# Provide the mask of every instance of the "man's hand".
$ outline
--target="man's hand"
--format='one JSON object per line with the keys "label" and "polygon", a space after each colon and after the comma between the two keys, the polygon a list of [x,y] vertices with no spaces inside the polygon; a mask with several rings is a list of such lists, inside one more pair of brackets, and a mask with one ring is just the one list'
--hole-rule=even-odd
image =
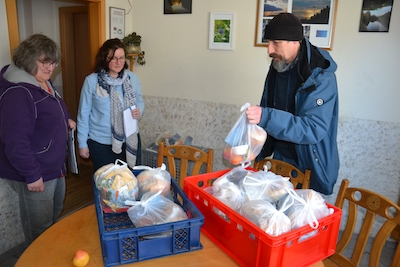
{"label": "man's hand", "polygon": [[262,108],[258,106],[251,106],[247,108],[246,113],[247,118],[249,123],[252,124],[257,124],[260,122],[262,113]]}

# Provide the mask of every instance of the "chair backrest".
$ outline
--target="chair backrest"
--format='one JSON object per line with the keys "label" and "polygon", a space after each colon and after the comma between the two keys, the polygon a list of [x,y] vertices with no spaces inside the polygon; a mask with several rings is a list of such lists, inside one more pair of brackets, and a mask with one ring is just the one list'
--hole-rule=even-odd
{"label": "chair backrest", "polygon": [[173,145],[167,146],[161,141],[158,146],[158,167],[163,163],[165,158],[167,159],[167,168],[173,178],[175,178],[181,187],[183,189],[183,181],[186,176],[197,175],[206,166],[205,172],[202,173],[208,172],[212,172],[213,161],[214,153],[214,149],[209,149],[205,151],[199,148],[193,146],[181,145]]}
{"label": "chair backrest", "polygon": [[260,170],[264,170],[264,166],[266,165],[268,169],[274,173],[285,177],[289,177],[291,182],[296,189],[299,183],[302,185],[301,189],[308,189],[310,185],[311,170],[306,170],[304,173],[294,166],[286,162],[280,160],[274,159],[266,158],[258,162],[254,162],[253,169]]}
{"label": "chair backrest", "polygon": [[[398,225],[393,231],[391,237],[393,239],[397,241],[398,242],[400,242],[400,225]],[[400,198],[399,196],[398,204],[400,207]]]}
{"label": "chair backrest", "polygon": [[[336,206],[342,209],[346,203],[348,213],[347,222],[343,232],[337,244],[335,253],[329,259],[342,267],[366,266],[373,267],[378,267],[380,260],[382,251],[390,234],[400,223],[400,207],[386,197],[369,190],[360,188],[348,188],[349,181],[345,178],[342,182],[336,201]],[[347,257],[343,253],[346,248],[353,247],[352,241],[353,234],[357,221],[357,216],[358,212],[363,217],[362,224],[352,252],[351,256]],[[400,246],[398,244],[390,267],[400,267]],[[371,237],[370,233],[373,225],[377,225],[381,226],[376,236]],[[366,252],[370,252],[369,263],[363,262],[367,259],[361,259]],[[366,251],[366,244],[372,237],[372,246],[370,251]],[[379,223],[374,223],[377,215],[379,216]],[[363,211],[366,214],[362,215]]]}

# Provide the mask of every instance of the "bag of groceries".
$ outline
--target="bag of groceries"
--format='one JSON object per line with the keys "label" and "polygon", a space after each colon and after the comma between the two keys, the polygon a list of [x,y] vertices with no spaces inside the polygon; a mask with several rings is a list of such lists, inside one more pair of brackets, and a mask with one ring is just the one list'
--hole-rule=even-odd
{"label": "bag of groceries", "polygon": [[149,192],[145,193],[139,201],[128,203],[132,206],[127,210],[128,215],[135,227],[140,227],[172,222],[183,220],[189,219],[182,207],[175,203],[171,200],[161,195],[161,190],[157,192]]}
{"label": "bag of groceries", "polygon": [[285,206],[280,210],[276,209],[276,207],[268,201],[264,199],[258,199],[249,201],[242,206],[240,210],[240,214],[244,217],[251,221],[259,227],[266,233],[272,236],[278,236],[285,233],[289,232],[291,229],[291,221],[287,215],[286,216],[284,212],[291,203],[285,203]]}
{"label": "bag of groceries", "polygon": [[98,169],[94,174],[94,178],[96,187],[99,193],[101,200],[101,204],[104,212],[110,212],[109,208],[112,212],[119,212],[123,209],[128,209],[128,207],[124,204],[126,200],[135,200],[138,196],[138,183],[137,179],[128,166],[127,163],[118,159],[113,163],[105,165]]}
{"label": "bag of groceries", "polygon": [[161,189],[161,194],[165,197],[172,198],[171,193],[171,177],[170,173],[166,170],[166,166],[163,162],[161,166],[157,168],[153,168],[146,166],[136,166],[132,169],[137,170],[143,170],[137,175],[139,191],[138,198],[140,200],[145,193],[150,192],[156,193]]}
{"label": "bag of groceries", "polygon": [[242,113],[230,131],[225,140],[225,145],[223,153],[225,159],[229,161],[231,164],[236,165],[242,164],[243,165],[251,163],[261,151],[267,137],[267,134],[264,129],[257,125],[248,123],[248,121],[245,112],[250,105],[251,104],[247,103],[242,106],[240,110]]}

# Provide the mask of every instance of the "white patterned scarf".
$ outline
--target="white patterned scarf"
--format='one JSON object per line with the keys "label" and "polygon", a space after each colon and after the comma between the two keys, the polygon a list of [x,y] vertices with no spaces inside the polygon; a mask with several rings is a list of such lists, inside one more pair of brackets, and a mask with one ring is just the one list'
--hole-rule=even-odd
{"label": "white patterned scarf", "polygon": [[[114,88],[114,86],[123,85],[123,100],[127,108],[136,104],[136,96],[132,86],[128,72],[124,71],[119,74],[117,78],[112,77],[102,69],[98,74],[98,83],[100,87],[107,91],[110,96],[111,123],[112,133],[112,151],[117,154],[121,154],[123,142],[125,135],[124,130],[123,109],[121,96]],[[136,156],[138,152],[138,138],[137,134],[133,134],[126,138],[126,156],[127,162],[130,167],[134,167],[136,164]]]}

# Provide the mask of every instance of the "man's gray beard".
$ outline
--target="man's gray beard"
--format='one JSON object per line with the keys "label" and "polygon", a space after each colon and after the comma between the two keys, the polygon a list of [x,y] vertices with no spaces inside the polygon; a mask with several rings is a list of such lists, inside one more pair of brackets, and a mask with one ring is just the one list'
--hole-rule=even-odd
{"label": "man's gray beard", "polygon": [[291,64],[286,63],[286,61],[285,60],[281,60],[277,61],[273,60],[272,63],[273,67],[277,70],[276,71],[280,73],[285,71],[289,68],[287,67]]}

